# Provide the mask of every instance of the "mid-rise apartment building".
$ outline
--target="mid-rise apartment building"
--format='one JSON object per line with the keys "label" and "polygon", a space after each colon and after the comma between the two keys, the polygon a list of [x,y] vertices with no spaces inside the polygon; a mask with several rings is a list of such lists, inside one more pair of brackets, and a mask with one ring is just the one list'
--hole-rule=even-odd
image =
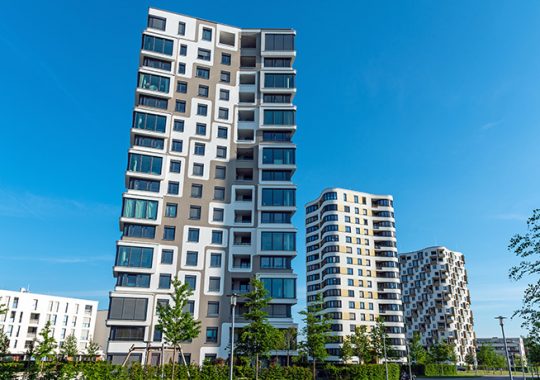
{"label": "mid-rise apartment building", "polygon": [[382,318],[386,327],[386,332],[392,343],[392,348],[400,357],[405,357],[405,348],[403,319],[393,204],[393,196],[372,194],[337,188],[323,190],[319,197],[306,205],[307,303],[314,302],[318,293],[322,293],[324,304],[324,312],[332,318],[332,335],[336,337],[336,341],[327,345],[327,349],[330,355],[328,359],[334,361],[340,360],[340,351],[344,337],[350,335],[357,326],[365,325],[370,329],[375,325],[378,318]]}
{"label": "mid-rise apartment building", "polygon": [[[292,179],[296,166],[293,138],[296,128],[294,99],[295,91],[295,32],[290,29],[244,29],[151,8],[142,38],[126,174],[126,186],[120,223],[122,235],[118,242],[114,273],[117,283],[110,295],[108,357],[115,362],[123,361],[131,346],[161,347],[163,337],[158,329],[157,304],[169,301],[172,279],[176,276],[194,290],[188,308],[202,324],[201,335],[183,347],[188,360],[199,363],[216,357],[227,358],[231,324],[230,294],[248,292],[251,277],[256,276],[262,280],[273,299],[268,310],[271,323],[278,328],[293,327],[291,308],[296,302],[296,277],[290,266],[296,254],[296,232],[290,221],[296,209],[295,188]],[[237,327],[245,325],[243,301],[240,297],[236,311]],[[144,351],[133,351],[132,359],[154,361],[160,360],[158,351],[148,360]]]}
{"label": "mid-rise apartment building", "polygon": [[420,333],[422,345],[429,346],[440,341],[444,341],[454,345],[457,362],[461,364],[465,363],[465,356],[469,353],[475,355],[475,336],[473,328],[473,319],[464,255],[441,246],[424,248],[418,251],[406,253],[400,253],[401,276],[407,338],[412,338],[414,332]]}
{"label": "mid-rise apartment building", "polygon": [[50,321],[52,335],[58,344],[58,349],[69,335],[74,335],[78,340],[79,350],[83,353],[92,337],[94,332],[98,302],[82,299],[61,297],[32,293],[22,289],[18,291],[0,290],[0,304],[7,308],[7,313],[0,316],[0,329],[9,337],[9,353],[13,356],[22,358],[34,343],[40,340],[40,333],[48,321]]}
{"label": "mid-rise apartment building", "polygon": [[[506,343],[510,359],[512,366],[520,367],[522,363],[520,360],[523,359],[523,365],[527,367],[527,361],[526,352],[524,344],[524,341],[522,337],[506,337]],[[477,346],[476,348],[477,352],[483,346],[490,346],[494,349],[496,353],[506,358],[506,353],[503,338],[495,337],[491,338],[477,338],[476,341]]]}

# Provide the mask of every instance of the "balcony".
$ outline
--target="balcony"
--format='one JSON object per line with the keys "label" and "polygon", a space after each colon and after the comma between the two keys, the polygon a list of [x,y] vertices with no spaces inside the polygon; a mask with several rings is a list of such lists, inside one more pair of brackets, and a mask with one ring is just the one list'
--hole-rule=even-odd
{"label": "balcony", "polygon": [[252,215],[251,211],[247,210],[235,210],[235,216],[234,223],[239,224],[248,224],[252,223]]}
{"label": "balcony", "polygon": [[236,178],[235,176],[236,181],[253,181],[253,169],[249,168],[237,168],[236,171]]}
{"label": "balcony", "polygon": [[240,246],[250,246],[251,244],[251,233],[249,232],[235,232],[234,234],[233,241],[233,245]]}
{"label": "balcony", "polygon": [[250,269],[251,267],[251,256],[249,255],[233,255],[233,268],[236,269]]}
{"label": "balcony", "polygon": [[252,202],[253,200],[252,190],[250,189],[236,189],[235,192],[235,201],[240,202]]}

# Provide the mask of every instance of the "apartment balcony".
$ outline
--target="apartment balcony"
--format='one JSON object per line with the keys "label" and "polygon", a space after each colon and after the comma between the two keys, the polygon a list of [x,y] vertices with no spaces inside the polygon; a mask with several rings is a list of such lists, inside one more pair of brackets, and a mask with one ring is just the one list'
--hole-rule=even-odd
{"label": "apartment balcony", "polygon": [[251,269],[251,256],[249,255],[238,255],[234,254],[233,257],[232,269]]}

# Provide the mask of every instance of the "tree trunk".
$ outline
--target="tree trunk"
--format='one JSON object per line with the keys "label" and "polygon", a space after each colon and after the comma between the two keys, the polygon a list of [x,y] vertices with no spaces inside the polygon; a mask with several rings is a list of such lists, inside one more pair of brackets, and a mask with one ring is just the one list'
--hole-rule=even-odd
{"label": "tree trunk", "polygon": [[257,352],[255,359],[256,357],[255,364],[256,369],[255,376],[255,380],[258,380],[259,372],[259,356]]}
{"label": "tree trunk", "polygon": [[176,354],[176,346],[174,346],[173,349],[172,367],[171,378],[173,380],[175,379],[175,372]]}
{"label": "tree trunk", "polygon": [[182,347],[183,346],[179,345],[180,355],[181,353],[183,364],[186,366],[186,370],[188,379],[190,379],[190,375],[189,368],[186,362]]}
{"label": "tree trunk", "polygon": [[291,366],[290,365],[290,351],[291,350],[287,349],[287,367]]}
{"label": "tree trunk", "polygon": [[313,373],[313,380],[316,380],[316,360],[317,359],[313,358],[313,363],[312,367]]}

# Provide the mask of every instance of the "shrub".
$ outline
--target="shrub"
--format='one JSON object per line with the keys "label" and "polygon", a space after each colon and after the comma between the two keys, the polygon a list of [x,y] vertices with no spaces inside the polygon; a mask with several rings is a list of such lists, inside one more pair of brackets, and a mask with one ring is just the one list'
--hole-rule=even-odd
{"label": "shrub", "polygon": [[438,364],[433,363],[429,364],[425,364],[425,376],[448,376],[457,375],[457,369],[455,365],[449,364]]}

